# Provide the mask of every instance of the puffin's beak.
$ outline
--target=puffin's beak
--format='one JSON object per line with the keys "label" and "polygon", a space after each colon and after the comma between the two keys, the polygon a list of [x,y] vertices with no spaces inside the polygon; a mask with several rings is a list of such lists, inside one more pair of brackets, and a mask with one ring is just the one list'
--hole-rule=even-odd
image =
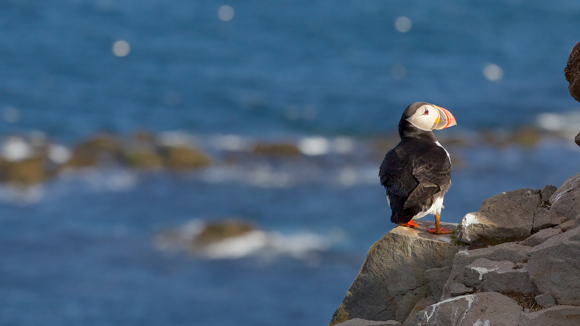
{"label": "puffin's beak", "polygon": [[457,125],[456,121],[453,115],[447,110],[441,107],[433,105],[437,110],[439,114],[439,118],[434,129],[441,130],[439,129],[444,129],[449,127]]}

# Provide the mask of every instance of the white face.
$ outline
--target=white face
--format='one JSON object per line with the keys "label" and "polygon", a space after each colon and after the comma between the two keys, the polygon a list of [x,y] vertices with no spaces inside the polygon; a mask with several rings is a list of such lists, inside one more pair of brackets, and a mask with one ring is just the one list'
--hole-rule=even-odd
{"label": "white face", "polygon": [[439,114],[438,110],[434,107],[426,104],[417,109],[414,115],[408,118],[407,120],[416,127],[422,130],[429,131],[433,130],[436,125],[439,121]]}

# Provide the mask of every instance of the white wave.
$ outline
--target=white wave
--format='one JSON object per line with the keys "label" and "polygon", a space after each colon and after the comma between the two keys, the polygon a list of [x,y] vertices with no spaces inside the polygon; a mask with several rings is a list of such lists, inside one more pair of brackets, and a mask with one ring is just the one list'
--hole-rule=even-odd
{"label": "white wave", "polygon": [[95,190],[104,191],[123,191],[131,189],[137,184],[138,178],[136,174],[126,170],[114,170],[110,171],[94,170],[86,170],[75,174],[80,176],[85,181]]}
{"label": "white wave", "polygon": [[173,147],[174,146],[188,146],[193,143],[193,139],[192,135],[184,131],[169,131],[165,132],[161,132],[158,136],[158,140],[161,145]]}
{"label": "white wave", "polygon": [[4,202],[12,204],[18,206],[25,206],[37,203],[43,198],[44,194],[44,189],[42,185],[37,185],[24,188],[9,186],[0,186],[0,202]]}
{"label": "white wave", "polygon": [[311,156],[323,155],[328,153],[330,148],[330,143],[325,137],[308,137],[303,139],[298,142],[298,147],[303,154]]}
{"label": "white wave", "polygon": [[209,139],[210,144],[216,148],[224,150],[235,151],[249,151],[252,145],[251,142],[247,139],[237,135],[217,135],[213,136]]}
{"label": "white wave", "polygon": [[33,147],[21,137],[7,137],[3,142],[1,146],[1,153],[2,157],[9,161],[18,161],[26,159],[32,157],[34,153]]}
{"label": "white wave", "polygon": [[159,250],[166,251],[185,250],[209,259],[237,259],[250,256],[261,256],[268,257],[286,255],[299,259],[309,259],[312,254],[328,250],[335,243],[341,241],[344,237],[344,232],[340,230],[333,230],[326,236],[311,232],[301,232],[286,234],[279,232],[269,232],[262,230],[253,230],[238,236],[232,237],[201,247],[192,246],[196,238],[204,229],[206,222],[197,219],[189,222],[177,230],[163,233],[155,238],[154,245]]}
{"label": "white wave", "polygon": [[559,114],[555,113],[547,113],[539,114],[536,119],[537,124],[542,128],[549,131],[555,132],[562,133],[566,135],[576,135],[580,130],[580,112],[574,111]]}
{"label": "white wave", "polygon": [[237,182],[263,188],[282,188],[290,186],[292,177],[290,173],[283,171],[277,171],[268,165],[259,165],[252,167],[243,167],[239,166],[235,167],[226,167],[226,166],[210,168],[205,171],[200,177],[204,182],[212,183]]}

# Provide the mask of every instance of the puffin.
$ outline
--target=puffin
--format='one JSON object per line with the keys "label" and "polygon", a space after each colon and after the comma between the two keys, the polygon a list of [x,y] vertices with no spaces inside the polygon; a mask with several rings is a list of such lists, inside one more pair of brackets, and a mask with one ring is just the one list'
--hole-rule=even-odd
{"label": "puffin", "polygon": [[438,141],[433,131],[447,128],[457,124],[455,118],[448,110],[435,105],[423,102],[417,102],[408,106],[403,113],[398,126],[398,132],[401,139],[397,146],[390,150],[385,156],[379,170],[380,183],[384,186],[388,202],[392,212],[391,221],[401,226],[414,228],[419,225],[414,221],[432,213],[435,217],[435,228],[429,228],[428,232],[436,234],[450,234],[450,230],[440,227],[440,216],[443,205],[444,196],[451,186],[451,160],[448,152]]}

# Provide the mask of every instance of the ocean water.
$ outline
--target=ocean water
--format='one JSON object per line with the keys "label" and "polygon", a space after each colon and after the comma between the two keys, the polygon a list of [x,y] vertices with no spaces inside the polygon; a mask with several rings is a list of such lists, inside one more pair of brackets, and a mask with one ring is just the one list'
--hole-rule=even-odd
{"label": "ocean water", "polygon": [[[454,114],[459,125],[449,131],[474,140],[467,147],[443,143],[460,163],[454,165],[451,190],[447,195],[442,220],[457,223],[465,213],[476,211],[484,199],[507,190],[559,185],[578,171],[580,149],[570,141],[545,136],[532,149],[513,145],[497,148],[471,137],[484,130],[507,131],[535,123],[544,113],[565,114],[580,107],[569,95],[563,73],[569,52],[578,39],[580,4],[574,1],[474,1],[459,3],[448,1],[251,1],[56,0],[51,2],[6,0],[0,6],[0,135],[40,132],[69,146],[100,131],[125,135],[141,129],[159,133],[180,131],[216,159],[212,167],[184,174],[138,172],[117,167],[68,172],[26,191],[0,186],[0,325],[326,325],[356,275],[370,245],[391,228],[390,212],[377,176],[383,153],[372,146],[375,140],[393,132],[406,105],[421,100],[443,106]],[[243,254],[201,257],[160,245],[157,236],[168,230],[186,231],[200,221],[215,221],[235,216],[255,223],[272,242],[268,245],[249,238]],[[297,159],[282,160],[245,156],[246,144],[280,140],[297,142],[307,155]],[[122,39],[131,46],[127,56],[114,56],[113,45]],[[412,24],[407,32],[398,31],[394,22],[404,15]],[[244,158],[233,163],[226,159],[232,152]]]}

